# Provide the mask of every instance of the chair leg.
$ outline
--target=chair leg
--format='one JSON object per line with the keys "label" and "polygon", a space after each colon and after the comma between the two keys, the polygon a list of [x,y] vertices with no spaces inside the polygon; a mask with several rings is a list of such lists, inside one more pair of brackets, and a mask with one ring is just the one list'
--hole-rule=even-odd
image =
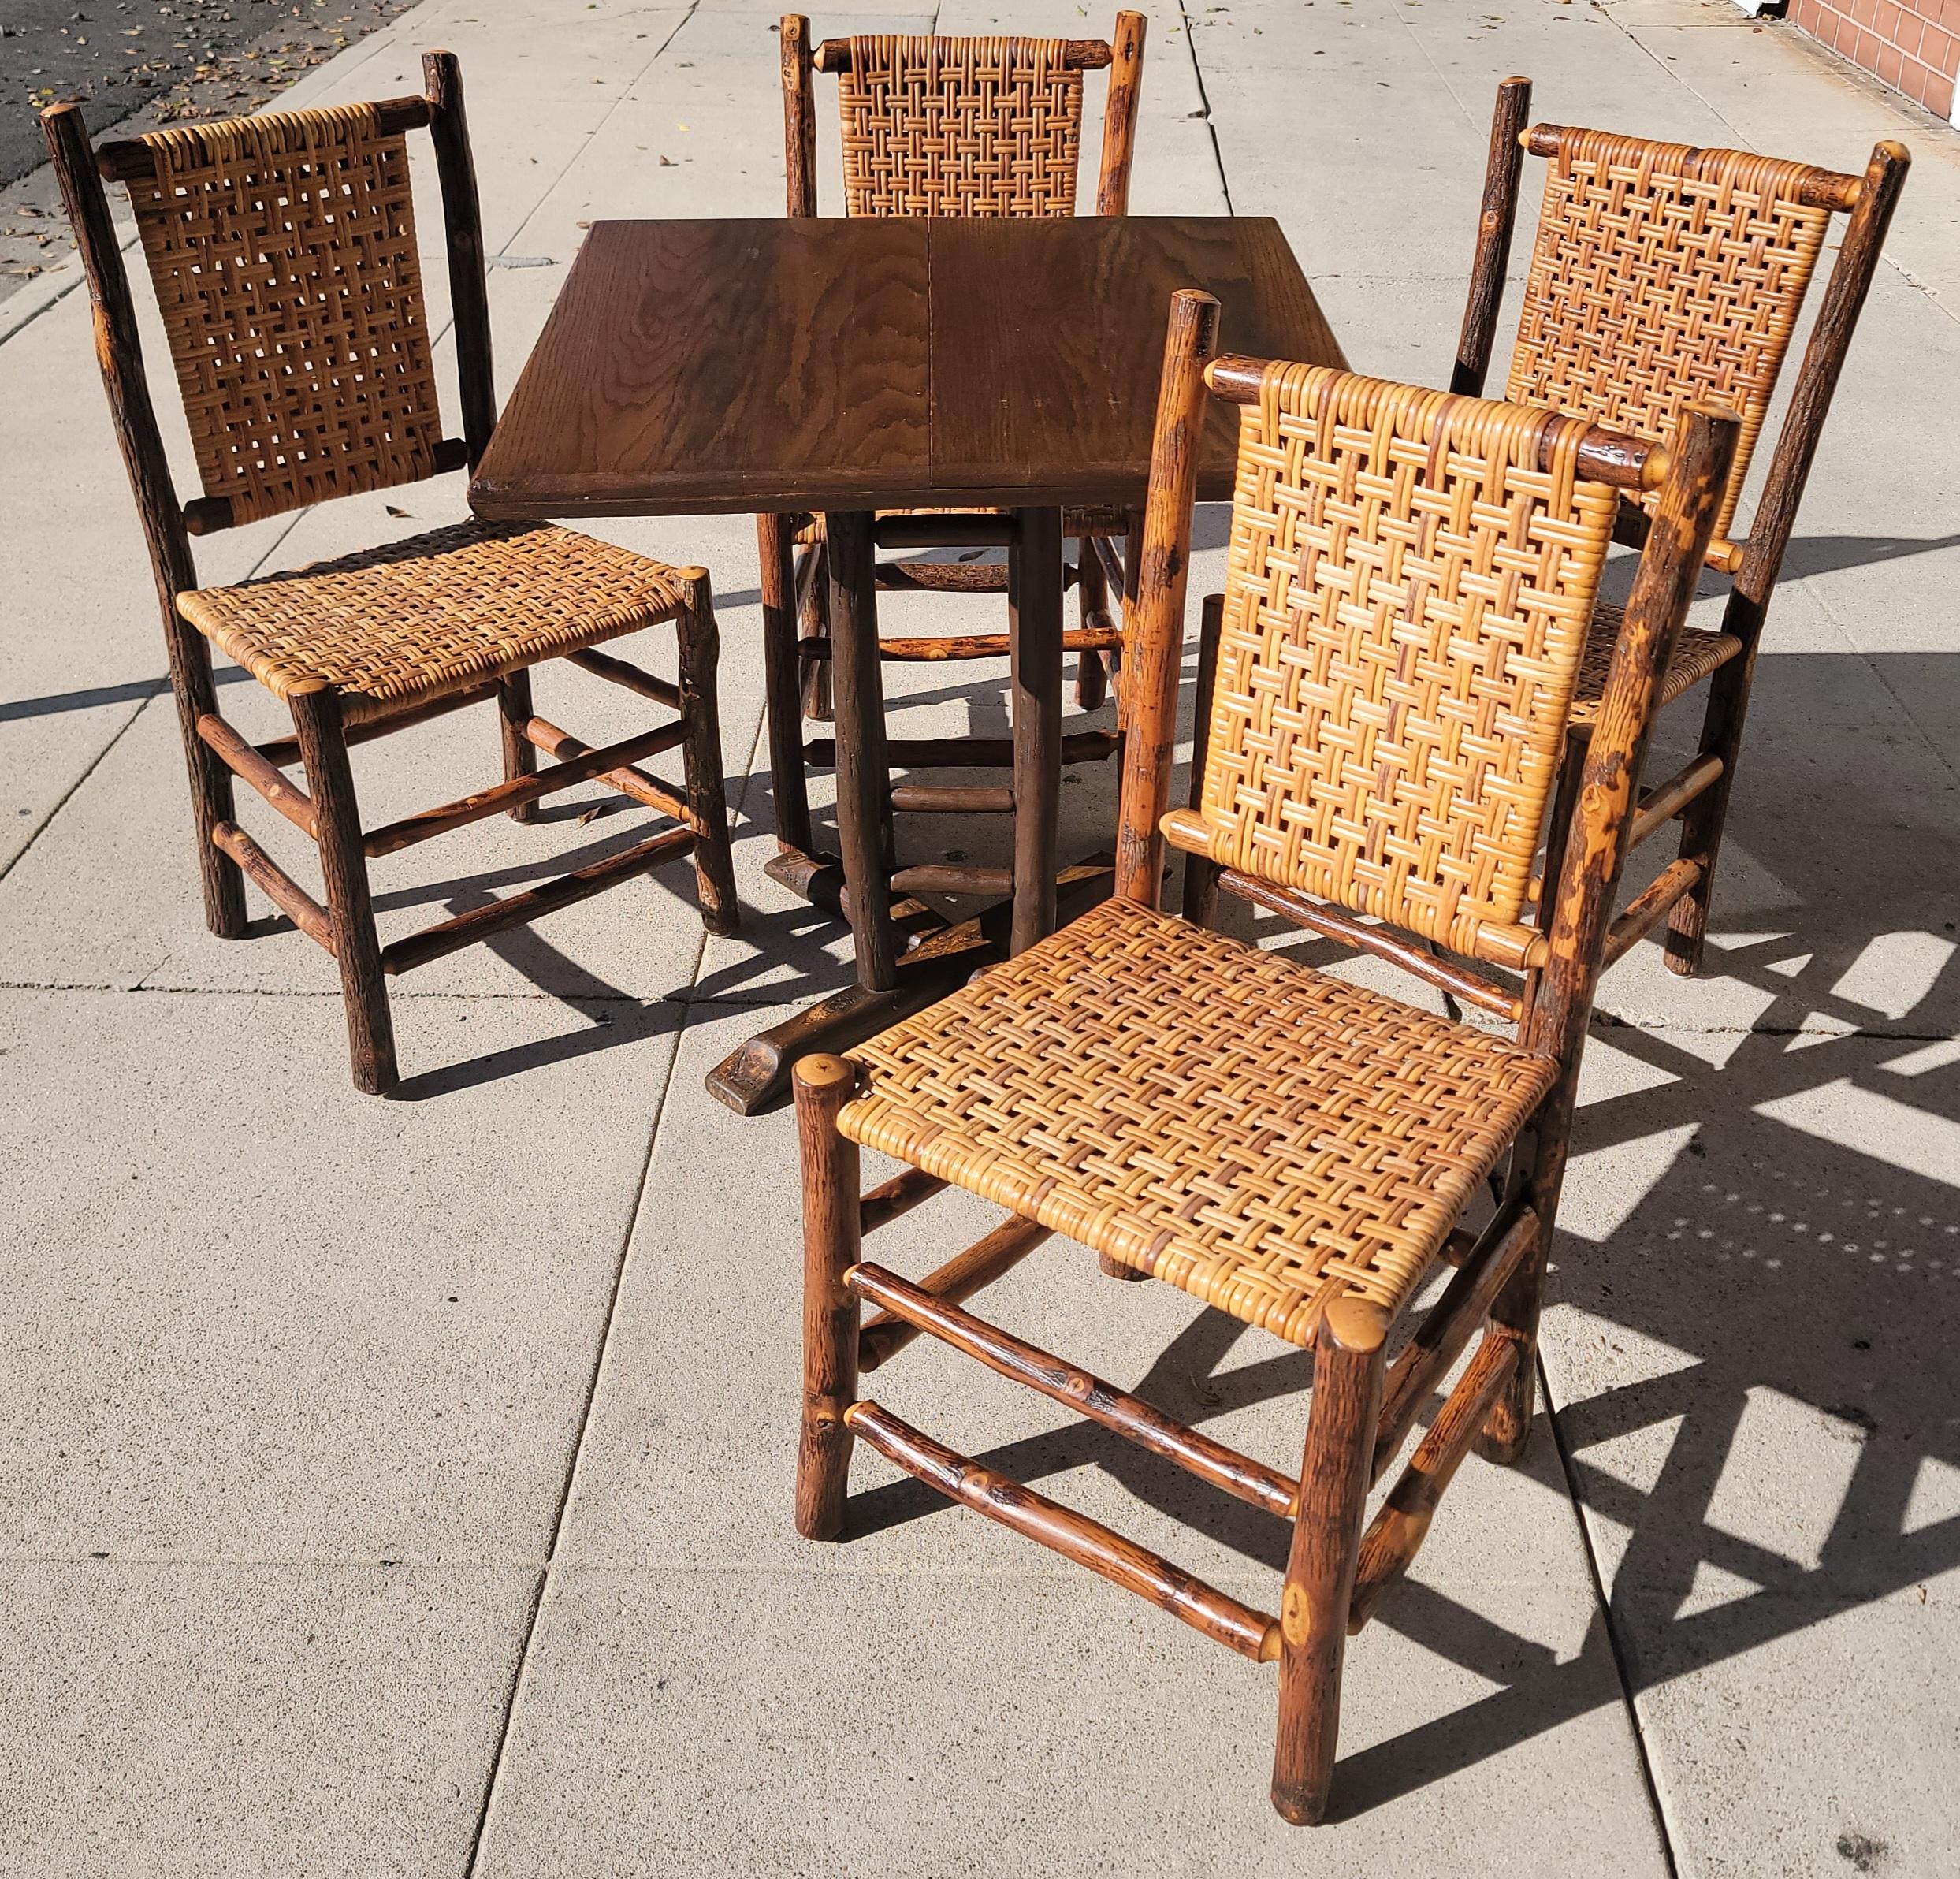
{"label": "chair leg", "polygon": [[378,939],[374,920],[361,828],[337,694],[316,680],[288,695],[308,790],[314,801],[318,824],[318,842],[335,951],[340,970],[355,1086],[366,1094],[383,1094],[398,1081],[395,1047]]}
{"label": "chair leg", "polygon": [[1348,1619],[1360,1541],[1382,1385],[1387,1316],[1378,1306],[1350,1294],[1330,1304],[1315,1346],[1315,1375],[1302,1474],[1301,1501],[1291,1544],[1281,1602],[1278,1717],[1271,1796],[1277,1811],[1293,1825],[1318,1825],[1326,1813],[1335,1756]]}
{"label": "chair leg", "polygon": [[[1557,1198],[1554,1189],[1541,1214],[1538,1240],[1491,1306],[1488,1320],[1489,1334],[1506,1336],[1521,1345],[1519,1357],[1504,1390],[1493,1405],[1475,1446],[1480,1457],[1496,1466],[1512,1466],[1523,1457],[1530,1435],[1536,1400],[1536,1349],[1544,1280]],[[1542,1185],[1534,1196],[1534,1204],[1543,1192]]]}
{"label": "chair leg", "polygon": [[212,843],[213,829],[235,818],[232,772],[196,733],[197,718],[206,713],[218,716],[208,644],[186,623],[173,616],[166,625],[166,648],[187,761],[206,926],[215,936],[230,940],[242,937],[248,921],[242,873],[236,861]]}
{"label": "chair leg", "polygon": [[[803,549],[798,556],[794,586],[798,597],[798,630],[801,641],[828,642],[830,638],[827,545],[820,542]],[[801,662],[802,716],[813,721],[830,723],[834,718],[832,664],[829,660],[809,660]],[[813,560],[816,564],[805,572],[806,564]]]}
{"label": "chair leg", "polygon": [[805,1248],[803,1315],[803,1390],[795,1500],[795,1523],[799,1533],[812,1539],[836,1539],[842,1531],[849,1464],[854,1438],[843,1419],[857,1393],[859,1314],[858,1297],[842,1283],[843,1274],[859,1256],[861,1233],[859,1152],[835,1126],[838,1113],[855,1092],[857,1067],[835,1055],[816,1055],[800,1059],[792,1072],[801,1154]]}
{"label": "chair leg", "polygon": [[[510,675],[499,682],[499,710],[504,779],[511,782],[535,773],[538,752],[524,731],[534,713],[530,672],[524,670]],[[513,822],[533,824],[539,820],[540,804],[534,802],[517,806],[507,811]]]}
{"label": "chair leg", "polygon": [[1753,677],[1754,647],[1713,674],[1700,742],[1700,751],[1721,758],[1722,774],[1683,813],[1679,857],[1702,863],[1697,884],[1671,909],[1663,957],[1669,969],[1684,977],[1699,972],[1704,953],[1713,878],[1719,858],[1735,767],[1739,750]]}
{"label": "chair leg", "polygon": [[[1086,538],[1077,541],[1077,593],[1080,623],[1086,631],[1106,623],[1108,612],[1107,583],[1103,565],[1092,542]],[[1085,648],[1078,656],[1074,697],[1078,707],[1085,713],[1098,710],[1107,698],[1109,671],[1101,650]]]}
{"label": "chair leg", "polygon": [[705,568],[679,571],[685,601],[678,620],[679,686],[685,729],[682,750],[686,794],[698,834],[694,854],[699,899],[705,928],[713,935],[733,935],[740,924],[732,862],[728,813],[720,738],[717,682],[719,638],[709,577]]}

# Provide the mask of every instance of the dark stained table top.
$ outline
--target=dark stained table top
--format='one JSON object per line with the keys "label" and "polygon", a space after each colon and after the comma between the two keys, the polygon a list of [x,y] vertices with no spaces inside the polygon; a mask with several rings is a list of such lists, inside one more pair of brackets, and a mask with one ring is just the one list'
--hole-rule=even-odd
{"label": "dark stained table top", "polygon": [[[1270,218],[788,220],[595,222],[470,486],[472,506],[489,519],[887,507],[1141,503],[1170,295],[1181,287],[1203,287],[1221,300],[1221,349],[1322,363],[1342,363],[1341,352],[1285,240]],[[1211,413],[1199,493],[1209,500],[1229,495],[1233,449],[1232,412],[1221,404]]]}

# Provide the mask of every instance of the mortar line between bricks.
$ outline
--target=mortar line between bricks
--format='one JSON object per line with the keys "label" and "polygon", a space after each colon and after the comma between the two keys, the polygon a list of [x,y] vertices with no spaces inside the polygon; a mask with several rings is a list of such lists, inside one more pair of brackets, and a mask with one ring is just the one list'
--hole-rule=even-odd
{"label": "mortar line between bricks", "polygon": [[1534,1352],[1534,1364],[1550,1427],[1614,1668],[1615,1676],[1669,1879],[1679,1879],[1680,1870],[1623,1650],[1586,1514],[1575,1462],[1568,1449],[1542,1350]]}

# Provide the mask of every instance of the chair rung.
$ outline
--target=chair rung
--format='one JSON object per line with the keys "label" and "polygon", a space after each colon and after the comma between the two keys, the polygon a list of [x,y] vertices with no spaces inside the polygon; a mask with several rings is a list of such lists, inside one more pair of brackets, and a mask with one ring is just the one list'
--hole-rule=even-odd
{"label": "chair rung", "polygon": [[[1277,913],[1300,925],[1381,957],[1461,999],[1514,1021],[1522,1017],[1523,1000],[1516,991],[1430,952],[1421,940],[1404,936],[1391,928],[1370,925],[1339,909],[1228,868],[1220,870],[1218,885],[1237,898]],[[1194,850],[1193,812],[1180,809],[1166,818],[1166,830],[1173,846]]]}
{"label": "chair rung", "polygon": [[1423,1541],[1439,1500],[1484,1424],[1493,1405],[1516,1371],[1524,1347],[1502,1331],[1487,1333],[1470,1364],[1365,1534],[1361,1544],[1348,1620],[1351,1633],[1364,1626],[1381,1596],[1404,1575]]}
{"label": "chair rung", "polygon": [[1644,793],[1631,827],[1627,844],[1629,850],[1642,843],[1720,778],[1724,769],[1723,759],[1710,752],[1698,756],[1670,779]]}
{"label": "chair rung", "polygon": [[[1011,635],[1002,634],[890,639],[880,642],[880,655],[887,660],[901,662],[939,662],[1010,657],[1011,651]],[[1061,642],[1065,652],[1121,650],[1124,642],[1121,630],[1114,627],[1065,629]]]}
{"label": "chair rung", "polygon": [[249,784],[264,800],[312,839],[318,840],[317,815],[311,795],[285,777],[281,769],[214,713],[200,714],[195,726],[199,739],[214,750],[232,772]]}
{"label": "chair rung", "polygon": [[[1013,763],[1012,739],[973,737],[960,739],[891,739],[886,747],[887,764],[893,768],[1008,768]],[[1099,730],[1066,735],[1061,740],[1061,761],[1064,765],[1106,760],[1117,748],[1118,739],[1114,732]],[[805,744],[805,761],[814,765],[831,765],[836,758],[834,739],[813,739]]]}
{"label": "chair rung", "polygon": [[377,858],[590,780],[638,759],[673,748],[686,735],[686,727],[670,724],[602,748],[586,748],[551,768],[519,777],[366,833],[362,839],[370,858]]}
{"label": "chair rung", "polygon": [[1538,1218],[1534,1210],[1526,1205],[1505,1225],[1501,1215],[1465,1256],[1445,1290],[1389,1370],[1385,1385],[1370,1479],[1376,1479],[1400,1449],[1423,1404],[1455,1361],[1507,1282],[1530,1251],[1538,1232]]}
{"label": "chair rung", "polygon": [[1002,787],[905,784],[894,786],[889,793],[891,806],[894,810],[912,813],[976,814],[1013,813],[1014,800],[1011,789]]}
{"label": "chair rung", "polygon": [[906,1166],[897,1176],[861,1196],[860,1208],[860,1237],[875,1231],[943,1192],[949,1184],[944,1179],[927,1174],[921,1170]]}
{"label": "chair rung", "polygon": [[[923,1278],[917,1289],[935,1299],[954,1306],[994,1282],[1052,1237],[1052,1230],[1020,1216],[1012,1216]],[[925,1326],[888,1312],[865,1324],[860,1332],[858,1361],[861,1371],[874,1370],[910,1343]],[[862,1211],[867,1211],[873,1196],[867,1196]]]}
{"label": "chair rung", "polygon": [[467,912],[387,946],[381,953],[383,970],[392,976],[403,973],[515,925],[524,925],[690,852],[697,839],[691,828],[670,830],[629,850],[544,884]]}
{"label": "chair rung", "polygon": [[1043,1545],[1150,1602],[1255,1661],[1274,1661],[1280,1653],[1278,1620],[1259,1613],[1095,1520],[1066,1508],[927,1437],[868,1400],[846,1409],[843,1419],[854,1434],[900,1468],[947,1497]]}
{"label": "chair rung", "polygon": [[873,1263],[851,1267],[844,1282],[883,1311],[913,1323],[997,1371],[1064,1405],[1225,1491],[1283,1518],[1291,1518],[1298,1506],[1297,1482],[1173,1419],[1147,1403],[971,1314]]}
{"label": "chair rung", "polygon": [[1609,930],[1603,951],[1601,969],[1616,962],[1641,937],[1664,917],[1673,905],[1694,888],[1702,876],[1704,864],[1700,859],[1682,858],[1670,864],[1642,893],[1632,900]]}
{"label": "chair rung", "polygon": [[[344,728],[344,741],[351,746],[422,724],[474,705],[487,702],[498,696],[498,685],[493,683],[425,701],[389,715],[359,721]],[[286,768],[299,761],[300,752],[296,735],[270,741],[254,746],[258,755],[276,767]]]}
{"label": "chair rung", "polygon": [[[604,772],[597,778],[644,806],[657,809],[700,833],[697,819],[682,794],[649,774],[628,764]],[[523,728],[527,739],[549,755],[563,760],[577,759],[591,749],[581,740],[547,720],[534,716]]]}
{"label": "chair rung", "polygon": [[210,837],[214,845],[230,857],[246,875],[299,930],[332,954],[335,952],[328,911],[284,873],[243,829],[227,821],[215,824]]}
{"label": "chair rung", "polygon": [[627,661],[592,648],[583,648],[564,655],[569,662],[581,668],[679,712],[683,707],[679,686]]}

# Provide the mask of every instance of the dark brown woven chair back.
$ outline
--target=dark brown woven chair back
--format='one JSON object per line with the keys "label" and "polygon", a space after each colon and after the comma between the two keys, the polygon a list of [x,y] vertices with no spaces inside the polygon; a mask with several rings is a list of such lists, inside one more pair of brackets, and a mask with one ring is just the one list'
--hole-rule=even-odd
{"label": "dark brown woven chair back", "polygon": [[434,474],[443,434],[424,309],[405,136],[385,132],[371,103],[166,128],[145,137],[154,167],[129,190],[186,412],[205,497],[229,501],[233,520],[247,521],[337,496],[410,482]]}
{"label": "dark brown woven chair back", "polygon": [[1469,400],[1313,367],[1269,363],[1243,411],[1228,570],[1199,805],[1184,834],[1214,862],[1393,923],[1492,963],[1522,965],[1538,933],[1520,923],[1540,825],[1557,767],[1568,709],[1617,507],[1616,490],[1577,474],[1581,424],[1542,410]]}
{"label": "dark brown woven chair back", "polygon": [[1112,40],[1066,40],[1013,36],[862,35],[825,41],[811,54],[805,17],[786,16],[781,28],[790,214],[816,214],[811,69],[838,73],[846,213],[850,215],[1069,217],[1077,211],[1085,70],[1110,68],[1096,213],[1122,214],[1126,207],[1145,25],[1142,14],[1121,13]]}

